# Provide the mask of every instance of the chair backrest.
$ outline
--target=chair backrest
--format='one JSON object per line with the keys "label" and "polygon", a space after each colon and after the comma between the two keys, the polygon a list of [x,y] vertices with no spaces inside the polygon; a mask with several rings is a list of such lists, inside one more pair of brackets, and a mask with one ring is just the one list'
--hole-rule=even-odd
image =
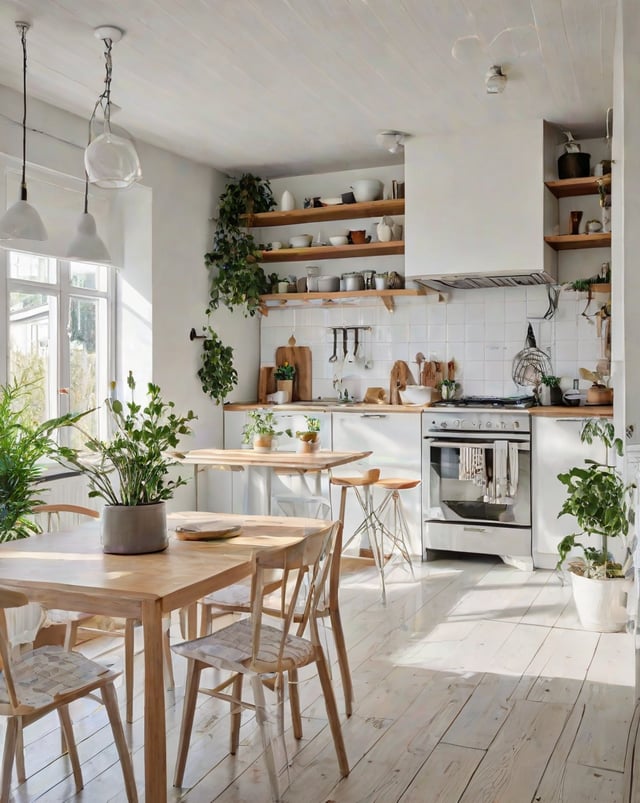
{"label": "chair backrest", "polygon": [[81,523],[84,518],[92,518],[97,519],[100,515],[99,511],[83,506],[73,504],[61,503],[37,505],[33,509],[33,513],[36,517],[36,522],[42,515],[44,524],[43,529],[47,532],[59,532],[75,528]]}
{"label": "chair backrest", "polygon": [[[311,640],[314,644],[320,645],[315,611],[322,600],[330,565],[338,524],[333,523],[300,541],[277,550],[260,550],[254,557],[254,567],[252,587],[252,616],[253,654],[252,663],[256,671],[277,671],[281,663],[287,637],[294,622],[299,621],[297,633],[302,633],[308,623],[310,628]],[[272,569],[281,569],[284,578],[278,593],[279,602],[278,616],[283,620],[279,648],[276,655],[263,655],[260,648],[260,640],[263,614],[273,616],[273,593],[268,608],[265,602],[265,590]]]}
{"label": "chair backrest", "polygon": [[11,613],[28,605],[28,599],[23,593],[0,586],[0,657],[2,661],[2,670],[9,703],[12,710],[16,710],[19,706],[19,700],[17,695],[12,673],[12,644],[9,634],[9,628],[5,611]]}

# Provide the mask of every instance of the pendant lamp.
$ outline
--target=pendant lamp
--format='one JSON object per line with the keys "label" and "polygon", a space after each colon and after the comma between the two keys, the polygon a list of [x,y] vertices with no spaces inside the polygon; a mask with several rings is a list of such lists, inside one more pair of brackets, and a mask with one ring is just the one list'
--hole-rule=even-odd
{"label": "pendant lamp", "polygon": [[85,173],[84,210],[78,221],[77,232],[69,246],[66,254],[67,258],[76,261],[96,263],[111,264],[111,256],[103,241],[98,234],[95,219],[88,211],[88,178]]}
{"label": "pendant lamp", "polygon": [[44,241],[48,239],[47,231],[36,209],[27,202],[26,167],[26,129],[27,95],[26,84],[27,62],[26,34],[30,27],[29,23],[19,21],[15,23],[20,33],[23,53],[23,107],[22,130],[22,164],[21,187],[21,198],[9,208],[0,220],[0,240],[13,240],[18,239],[32,241]]}
{"label": "pendant lamp", "polygon": [[110,124],[111,106],[110,92],[112,75],[112,62],[111,55],[112,45],[122,38],[123,30],[112,26],[102,26],[94,30],[94,35],[103,41],[105,46],[105,86],[94,107],[90,127],[94,120],[97,111],[101,107],[104,119],[104,132],[89,143],[85,151],[85,169],[89,182],[103,188],[120,189],[128,187],[142,176],[139,157],[131,140],[113,133]]}

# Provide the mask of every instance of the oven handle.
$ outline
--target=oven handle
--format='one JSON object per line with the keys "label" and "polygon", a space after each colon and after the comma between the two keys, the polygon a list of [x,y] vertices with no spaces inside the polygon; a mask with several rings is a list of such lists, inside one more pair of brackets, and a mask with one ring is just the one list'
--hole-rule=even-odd
{"label": "oven handle", "polygon": [[[430,447],[441,448],[470,448],[493,449],[496,441],[489,442],[469,441],[441,440],[434,440],[426,438],[424,443]],[[530,451],[530,443],[517,440],[513,439],[503,439],[513,443],[517,443],[518,449],[524,451]]]}

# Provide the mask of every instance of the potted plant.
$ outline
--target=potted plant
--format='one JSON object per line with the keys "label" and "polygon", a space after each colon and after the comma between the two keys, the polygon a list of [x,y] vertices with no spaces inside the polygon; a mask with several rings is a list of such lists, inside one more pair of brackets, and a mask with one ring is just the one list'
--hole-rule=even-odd
{"label": "potted plant", "polygon": [[190,410],[185,417],[174,413],[174,403],[163,401],[159,386],[148,383],[146,407],[136,403],[134,397],[136,383],[130,371],[127,384],[131,392],[131,400],[125,404],[116,398],[108,398],[105,402],[108,411],[113,434],[109,441],[103,441],[83,431],[87,453],[74,451],[64,456],[66,460],[85,474],[88,479],[90,497],[100,497],[107,503],[103,513],[103,550],[108,553],[123,554],[137,554],[161,551],[167,547],[166,502],[178,487],[187,484],[181,476],[169,477],[168,470],[176,461],[169,451],[177,446],[181,437],[191,433],[190,422],[197,417]]}
{"label": "potted plant", "polygon": [[273,441],[274,437],[284,434],[291,436],[291,430],[287,429],[282,431],[277,430],[277,423],[275,415],[272,411],[256,410],[252,410],[248,412],[248,420],[243,429],[243,443],[248,444],[252,444],[255,451],[265,452],[272,449]]}
{"label": "potted plant", "polygon": [[262,250],[246,227],[251,224],[251,214],[273,210],[275,203],[269,181],[250,174],[243,174],[240,178],[228,184],[220,198],[212,251],[204,255],[206,267],[218,269],[211,277],[209,311],[216,310],[221,302],[231,310],[238,306],[244,307],[246,315],[253,316],[260,307],[260,295],[267,293],[269,286],[267,277],[259,262]]}
{"label": "potted plant", "polygon": [[545,406],[562,404],[562,392],[560,386],[560,379],[556,376],[548,374],[542,374],[541,378],[540,399],[540,404]]}
{"label": "potted plant", "polygon": [[197,373],[201,383],[203,391],[219,404],[224,401],[226,397],[236,385],[238,380],[237,373],[233,365],[233,348],[224,345],[217,334],[210,325],[203,330],[206,334],[203,339],[203,349],[201,359],[201,366]]}
{"label": "potted plant", "polygon": [[[623,454],[622,440],[615,437],[613,424],[606,420],[594,418],[586,421],[581,432],[581,440],[589,444],[598,439],[606,450],[605,462],[585,460],[584,466],[577,466],[557,476],[568,491],[559,515],[574,515],[581,532],[565,536],[558,547],[559,557],[557,568],[561,568],[574,548],[582,549],[582,557],[571,560],[568,565],[573,587],[574,598],[581,623],[586,629],[614,633],[626,624],[626,596],[629,586],[625,576],[630,560],[628,556],[623,565],[613,560],[608,547],[609,538],[626,539],[633,516],[631,494],[635,485],[624,481],[611,460]],[[595,547],[582,543],[582,536],[597,538],[599,542]]]}
{"label": "potted plant", "polygon": [[460,386],[455,380],[446,378],[441,380],[438,384],[438,388],[441,392],[442,398],[445,400],[453,399],[457,390],[458,390]]}
{"label": "potted plant", "polygon": [[285,392],[287,395],[286,402],[290,402],[293,397],[293,384],[296,371],[295,366],[286,361],[275,368],[274,375],[277,385],[277,390]]}
{"label": "potted plant", "polygon": [[47,489],[37,483],[45,469],[44,458],[68,457],[73,454],[73,450],[57,444],[53,437],[57,429],[74,424],[86,413],[68,414],[39,423],[33,423],[30,408],[29,389],[33,382],[26,383],[15,380],[0,387],[0,542],[24,538],[42,531],[31,515],[34,506],[42,504],[41,494]]}
{"label": "potted plant", "polygon": [[295,434],[298,439],[298,451],[304,453],[311,453],[317,451],[320,445],[320,419],[312,416],[305,416],[305,420],[306,426],[305,430],[297,431]]}

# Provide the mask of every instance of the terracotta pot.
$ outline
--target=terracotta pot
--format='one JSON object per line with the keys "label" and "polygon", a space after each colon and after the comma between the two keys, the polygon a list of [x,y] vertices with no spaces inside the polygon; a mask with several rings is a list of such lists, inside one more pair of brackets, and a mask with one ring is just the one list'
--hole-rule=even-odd
{"label": "terracotta pot", "polygon": [[[319,439],[311,440],[300,437],[298,439],[298,446],[297,451],[300,453],[306,453],[304,454],[315,453],[319,449],[320,443]],[[316,434],[314,433],[307,433],[310,434]]]}
{"label": "terracotta pot", "polygon": [[277,391],[281,391],[287,394],[284,404],[292,401],[293,389],[293,380],[277,380]]}
{"label": "terracotta pot", "polygon": [[263,434],[259,434],[254,436],[253,441],[253,450],[260,452],[266,452],[271,451],[272,447],[273,439],[273,435]]}
{"label": "terracotta pot", "polygon": [[104,552],[110,554],[141,554],[158,552],[167,548],[168,544],[165,501],[135,506],[117,505],[105,505],[102,516],[102,543]]}
{"label": "terracotta pot", "polygon": [[613,403],[613,389],[595,385],[587,390],[586,400],[588,404],[595,404],[608,405]]}

